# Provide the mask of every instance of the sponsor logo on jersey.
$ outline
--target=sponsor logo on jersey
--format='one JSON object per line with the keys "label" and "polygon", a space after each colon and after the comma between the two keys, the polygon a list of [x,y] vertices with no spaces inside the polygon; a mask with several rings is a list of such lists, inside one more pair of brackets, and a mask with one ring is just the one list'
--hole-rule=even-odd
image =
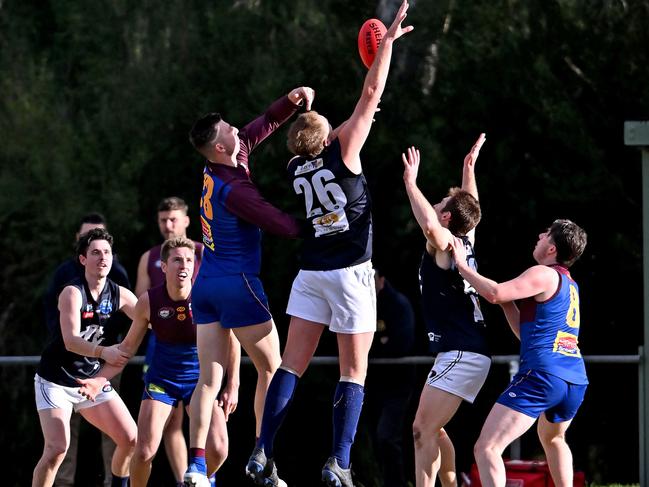
{"label": "sponsor logo on jersey", "polygon": [[109,383],[111,382],[106,382],[102,388],[102,392],[107,393],[112,391],[113,389],[111,384]]}
{"label": "sponsor logo on jersey", "polygon": [[83,311],[81,315],[82,319],[90,319],[94,316],[94,312],[92,311]]}
{"label": "sponsor logo on jersey", "polygon": [[167,319],[173,316],[175,313],[174,309],[170,307],[163,307],[159,309],[158,313],[157,313],[159,317],[163,319]]}
{"label": "sponsor logo on jersey", "polygon": [[109,315],[113,310],[111,301],[109,299],[105,299],[101,301],[101,302],[98,309],[99,313],[105,315]]}
{"label": "sponsor logo on jersey", "polygon": [[307,161],[304,164],[297,166],[294,175],[296,176],[310,172],[311,172],[320,168],[324,166],[324,162],[322,158],[318,158],[318,159]]}
{"label": "sponsor logo on jersey", "polygon": [[186,318],[186,314],[182,313],[179,313],[177,316],[177,320],[180,321],[184,321]]}
{"label": "sponsor logo on jersey", "polygon": [[201,214],[201,218],[202,236],[203,244],[208,248],[213,251],[215,250],[215,247],[212,234],[211,227],[205,218]]}
{"label": "sponsor logo on jersey", "polygon": [[429,341],[432,342],[439,342],[441,338],[441,334],[436,334],[432,332],[429,332],[428,335]]}
{"label": "sponsor logo on jersey", "polygon": [[187,310],[186,309],[184,306],[180,306],[176,308],[176,311],[179,313],[183,313]]}
{"label": "sponsor logo on jersey", "polygon": [[568,356],[574,357],[578,358],[581,357],[580,351],[577,344],[578,342],[578,337],[574,334],[558,331],[553,345],[553,352]]}

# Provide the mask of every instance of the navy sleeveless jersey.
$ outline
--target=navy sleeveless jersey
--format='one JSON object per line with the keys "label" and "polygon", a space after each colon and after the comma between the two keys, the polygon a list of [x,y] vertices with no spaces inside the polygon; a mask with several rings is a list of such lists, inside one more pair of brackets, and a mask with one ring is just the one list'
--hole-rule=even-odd
{"label": "navy sleeveless jersey", "polygon": [[[432,352],[436,353],[457,350],[472,352],[490,356],[487,338],[486,327],[480,307],[477,293],[468,282],[462,278],[454,264],[448,270],[440,268],[435,262],[435,258],[425,251],[421,262],[419,275],[423,309],[423,314]],[[472,268],[477,269],[473,247],[467,237],[462,237],[467,253],[467,262]]]}
{"label": "navy sleeveless jersey", "polygon": [[191,310],[191,298],[174,302],[168,295],[166,284],[148,290],[150,309],[150,323],[156,339],[156,347],[147,374],[163,377],[173,381],[194,381],[198,380],[199,368],[196,341],[196,326],[193,322]]}
{"label": "navy sleeveless jersey", "polygon": [[[147,264],[147,271],[150,281],[150,288],[155,287],[165,283],[165,277],[164,273],[161,269],[161,250],[162,244],[150,248]],[[194,241],[195,247],[195,260],[192,281],[195,281],[196,277],[198,274],[201,263],[203,246],[201,243]]]}
{"label": "navy sleeveless jersey", "polygon": [[[82,356],[67,350],[64,343],[60,325],[54,329],[49,341],[41,357],[37,372],[42,378],[60,385],[72,387],[79,385],[74,378],[88,378],[94,376],[99,370],[101,363],[98,358]],[[92,297],[84,276],[71,281],[68,286],[76,287],[81,292],[82,302],[80,310],[80,337],[92,343],[106,345],[105,340],[110,331],[106,329],[106,323],[113,313],[119,311],[120,299],[119,286],[108,278],[104,287],[97,300]]]}
{"label": "navy sleeveless jersey", "polygon": [[332,270],[351,266],[368,261],[372,254],[372,228],[371,201],[364,174],[356,175],[348,169],[342,158],[339,139],[336,139],[315,158],[295,157],[289,162],[287,170],[296,194],[303,196],[306,209],[306,217],[311,227],[304,240],[300,268],[306,270]]}
{"label": "navy sleeveless jersey", "polygon": [[536,302],[533,297],[520,301],[521,370],[534,369],[554,375],[574,384],[588,384],[584,362],[578,344],[580,325],[579,292],[577,284],[572,279],[567,269],[561,266],[551,266],[559,273],[560,279],[557,290],[551,298],[543,302]]}

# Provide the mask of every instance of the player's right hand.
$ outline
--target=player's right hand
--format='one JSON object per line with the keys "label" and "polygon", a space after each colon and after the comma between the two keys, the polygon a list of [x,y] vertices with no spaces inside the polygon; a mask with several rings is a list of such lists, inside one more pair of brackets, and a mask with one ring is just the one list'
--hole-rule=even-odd
{"label": "player's right hand", "polygon": [[101,359],[110,364],[115,366],[122,367],[127,364],[130,356],[118,348],[120,344],[118,344],[107,347],[104,347],[101,353]]}
{"label": "player's right hand", "polygon": [[407,12],[409,5],[407,0],[403,0],[403,1],[397,13],[393,22],[387,31],[385,37],[391,38],[395,40],[407,33],[411,32],[415,28],[412,26],[402,27],[401,24],[407,16]]}

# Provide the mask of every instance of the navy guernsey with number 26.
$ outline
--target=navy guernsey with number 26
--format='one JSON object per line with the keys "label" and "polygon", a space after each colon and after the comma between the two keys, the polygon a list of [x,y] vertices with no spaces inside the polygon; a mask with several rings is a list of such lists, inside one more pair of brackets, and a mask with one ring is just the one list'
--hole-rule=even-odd
{"label": "navy guernsey with number 26", "polygon": [[288,163],[287,170],[296,194],[303,196],[306,209],[306,217],[311,226],[304,241],[300,267],[304,270],[333,270],[360,264],[371,259],[372,251],[372,228],[371,201],[365,178],[362,173],[357,175],[348,169],[342,158],[339,139],[336,139],[315,158],[295,157]]}

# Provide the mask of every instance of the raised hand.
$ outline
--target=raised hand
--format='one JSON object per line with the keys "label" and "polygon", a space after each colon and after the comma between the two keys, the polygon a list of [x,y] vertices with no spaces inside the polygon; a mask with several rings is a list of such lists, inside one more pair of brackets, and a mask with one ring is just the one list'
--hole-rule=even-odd
{"label": "raised hand", "polygon": [[311,110],[311,106],[313,101],[315,97],[315,92],[312,88],[308,87],[298,87],[291,91],[288,96],[290,100],[296,105],[303,101],[305,105],[306,111]]}
{"label": "raised hand", "polygon": [[403,174],[404,181],[407,185],[410,184],[415,185],[416,183],[420,161],[420,152],[416,147],[412,146],[407,149],[407,155],[404,153],[402,153],[402,159],[404,166],[404,176]]}
{"label": "raised hand", "polygon": [[464,162],[464,166],[467,168],[474,169],[475,163],[479,155],[480,150],[482,146],[486,140],[486,133],[481,133],[479,137],[473,146],[470,151],[465,157]]}
{"label": "raised hand", "polygon": [[391,38],[395,40],[407,33],[411,32],[415,28],[411,26],[402,27],[401,24],[407,16],[407,12],[409,5],[407,0],[403,0],[403,1],[390,27],[387,31],[385,37]]}

